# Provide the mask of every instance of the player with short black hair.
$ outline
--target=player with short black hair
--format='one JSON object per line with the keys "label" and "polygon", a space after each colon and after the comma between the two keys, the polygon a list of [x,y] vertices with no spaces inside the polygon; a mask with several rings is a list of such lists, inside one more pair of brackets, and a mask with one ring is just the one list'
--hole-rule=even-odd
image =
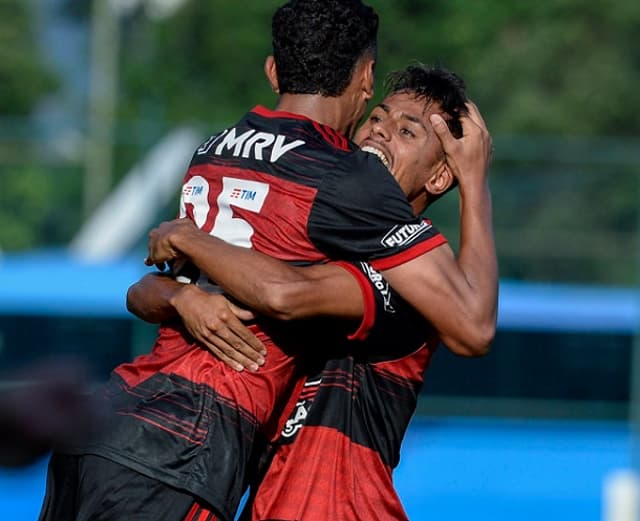
{"label": "player with short black hair", "polygon": [[372,8],[357,0],[294,0],[277,9],[272,20],[272,35],[273,55],[278,67],[278,81],[280,94],[317,94],[329,97],[336,97],[342,95],[348,86],[357,63],[365,53],[375,60],[377,46],[378,16]]}

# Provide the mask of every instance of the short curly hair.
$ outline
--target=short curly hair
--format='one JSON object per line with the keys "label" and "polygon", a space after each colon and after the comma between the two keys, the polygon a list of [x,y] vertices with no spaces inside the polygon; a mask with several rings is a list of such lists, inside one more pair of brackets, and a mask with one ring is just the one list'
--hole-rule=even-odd
{"label": "short curly hair", "polygon": [[438,103],[444,112],[451,117],[447,120],[447,124],[453,136],[457,138],[462,137],[462,128],[459,116],[468,114],[466,104],[468,100],[465,91],[465,83],[458,75],[440,66],[431,67],[418,63],[388,74],[384,82],[384,89],[387,96],[395,93],[406,92],[429,101]]}
{"label": "short curly hair", "polygon": [[376,56],[379,19],[375,11],[360,0],[291,0],[276,10],[272,20],[272,37],[273,53],[276,65],[280,94],[318,94],[328,97],[337,97],[344,93],[351,80],[356,65],[366,53]]}

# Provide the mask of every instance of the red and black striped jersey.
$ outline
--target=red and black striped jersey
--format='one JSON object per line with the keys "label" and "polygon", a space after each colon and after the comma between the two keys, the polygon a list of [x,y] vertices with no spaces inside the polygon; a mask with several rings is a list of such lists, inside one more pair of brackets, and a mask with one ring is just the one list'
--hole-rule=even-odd
{"label": "red and black striped jersey", "polygon": [[317,521],[336,519],[343,521],[406,521],[407,517],[393,485],[392,471],[398,462],[402,439],[416,406],[417,398],[430,358],[438,343],[437,335],[412,308],[392,292],[384,280],[363,262],[359,267],[369,280],[375,300],[376,319],[367,341],[348,343],[348,354],[320,362],[322,369],[317,373],[312,370],[281,433],[262,465],[265,469],[256,481],[251,500],[243,513],[242,520]]}
{"label": "red and black striped jersey", "polygon": [[[191,218],[202,230],[236,245],[249,247],[283,260],[302,263],[324,262],[330,259],[371,259],[372,264],[387,267],[398,265],[446,242],[431,224],[413,216],[411,208],[395,180],[375,155],[364,153],[338,133],[307,118],[257,107],[232,127],[210,138],[196,150],[183,183],[180,207],[181,215]],[[84,450],[108,458],[175,487],[186,490],[212,505],[224,519],[231,519],[244,490],[259,444],[276,436],[301,385],[295,355],[302,350],[326,354],[341,345],[349,331],[337,322],[280,324],[262,319],[253,330],[267,346],[266,364],[257,372],[234,372],[194,342],[178,323],[163,324],[152,351],[116,368],[103,394],[113,409],[111,428]],[[366,335],[366,318],[356,337]]]}
{"label": "red and black striped jersey", "polygon": [[369,261],[374,268],[385,269],[401,264],[446,241],[429,222],[414,216],[412,209],[396,181],[375,155],[364,152],[333,130],[304,117],[257,107],[231,128],[207,140],[196,152],[184,181],[181,203],[181,215],[191,217],[201,229],[234,244],[250,247],[282,260],[316,262],[328,259]]}

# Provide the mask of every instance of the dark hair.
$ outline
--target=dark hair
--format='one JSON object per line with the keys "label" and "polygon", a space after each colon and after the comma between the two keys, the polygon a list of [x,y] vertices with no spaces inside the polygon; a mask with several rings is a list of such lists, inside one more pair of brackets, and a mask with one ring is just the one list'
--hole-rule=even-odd
{"label": "dark hair", "polygon": [[448,114],[450,118],[446,118],[449,129],[454,137],[458,138],[462,137],[462,128],[459,116],[469,113],[466,105],[467,99],[464,81],[457,75],[440,66],[431,67],[421,64],[415,64],[401,70],[392,72],[385,78],[384,86],[386,95],[402,92],[412,93],[418,98],[424,98],[426,102],[437,102],[441,107],[444,113]]}
{"label": "dark hair", "polygon": [[367,52],[375,59],[377,42],[378,16],[373,9],[363,4],[361,0],[291,0],[276,10],[272,20],[272,39],[274,59],[276,63],[280,94],[318,94],[329,97],[337,97],[344,93],[351,80],[356,65]]}

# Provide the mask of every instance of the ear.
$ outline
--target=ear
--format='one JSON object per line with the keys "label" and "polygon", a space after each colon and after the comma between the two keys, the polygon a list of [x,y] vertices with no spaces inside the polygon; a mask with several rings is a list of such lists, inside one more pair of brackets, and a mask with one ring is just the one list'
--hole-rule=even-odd
{"label": "ear", "polygon": [[455,179],[446,162],[442,162],[444,163],[438,168],[436,172],[431,175],[425,184],[425,188],[428,193],[435,196],[441,195],[451,188]]}
{"label": "ear", "polygon": [[363,76],[362,87],[365,98],[367,102],[373,98],[374,94],[375,68],[375,59],[371,58],[366,60],[363,69]]}
{"label": "ear", "polygon": [[265,61],[264,68],[265,74],[273,91],[278,95],[280,94],[279,89],[279,85],[278,80],[276,63],[273,55],[268,55]]}

